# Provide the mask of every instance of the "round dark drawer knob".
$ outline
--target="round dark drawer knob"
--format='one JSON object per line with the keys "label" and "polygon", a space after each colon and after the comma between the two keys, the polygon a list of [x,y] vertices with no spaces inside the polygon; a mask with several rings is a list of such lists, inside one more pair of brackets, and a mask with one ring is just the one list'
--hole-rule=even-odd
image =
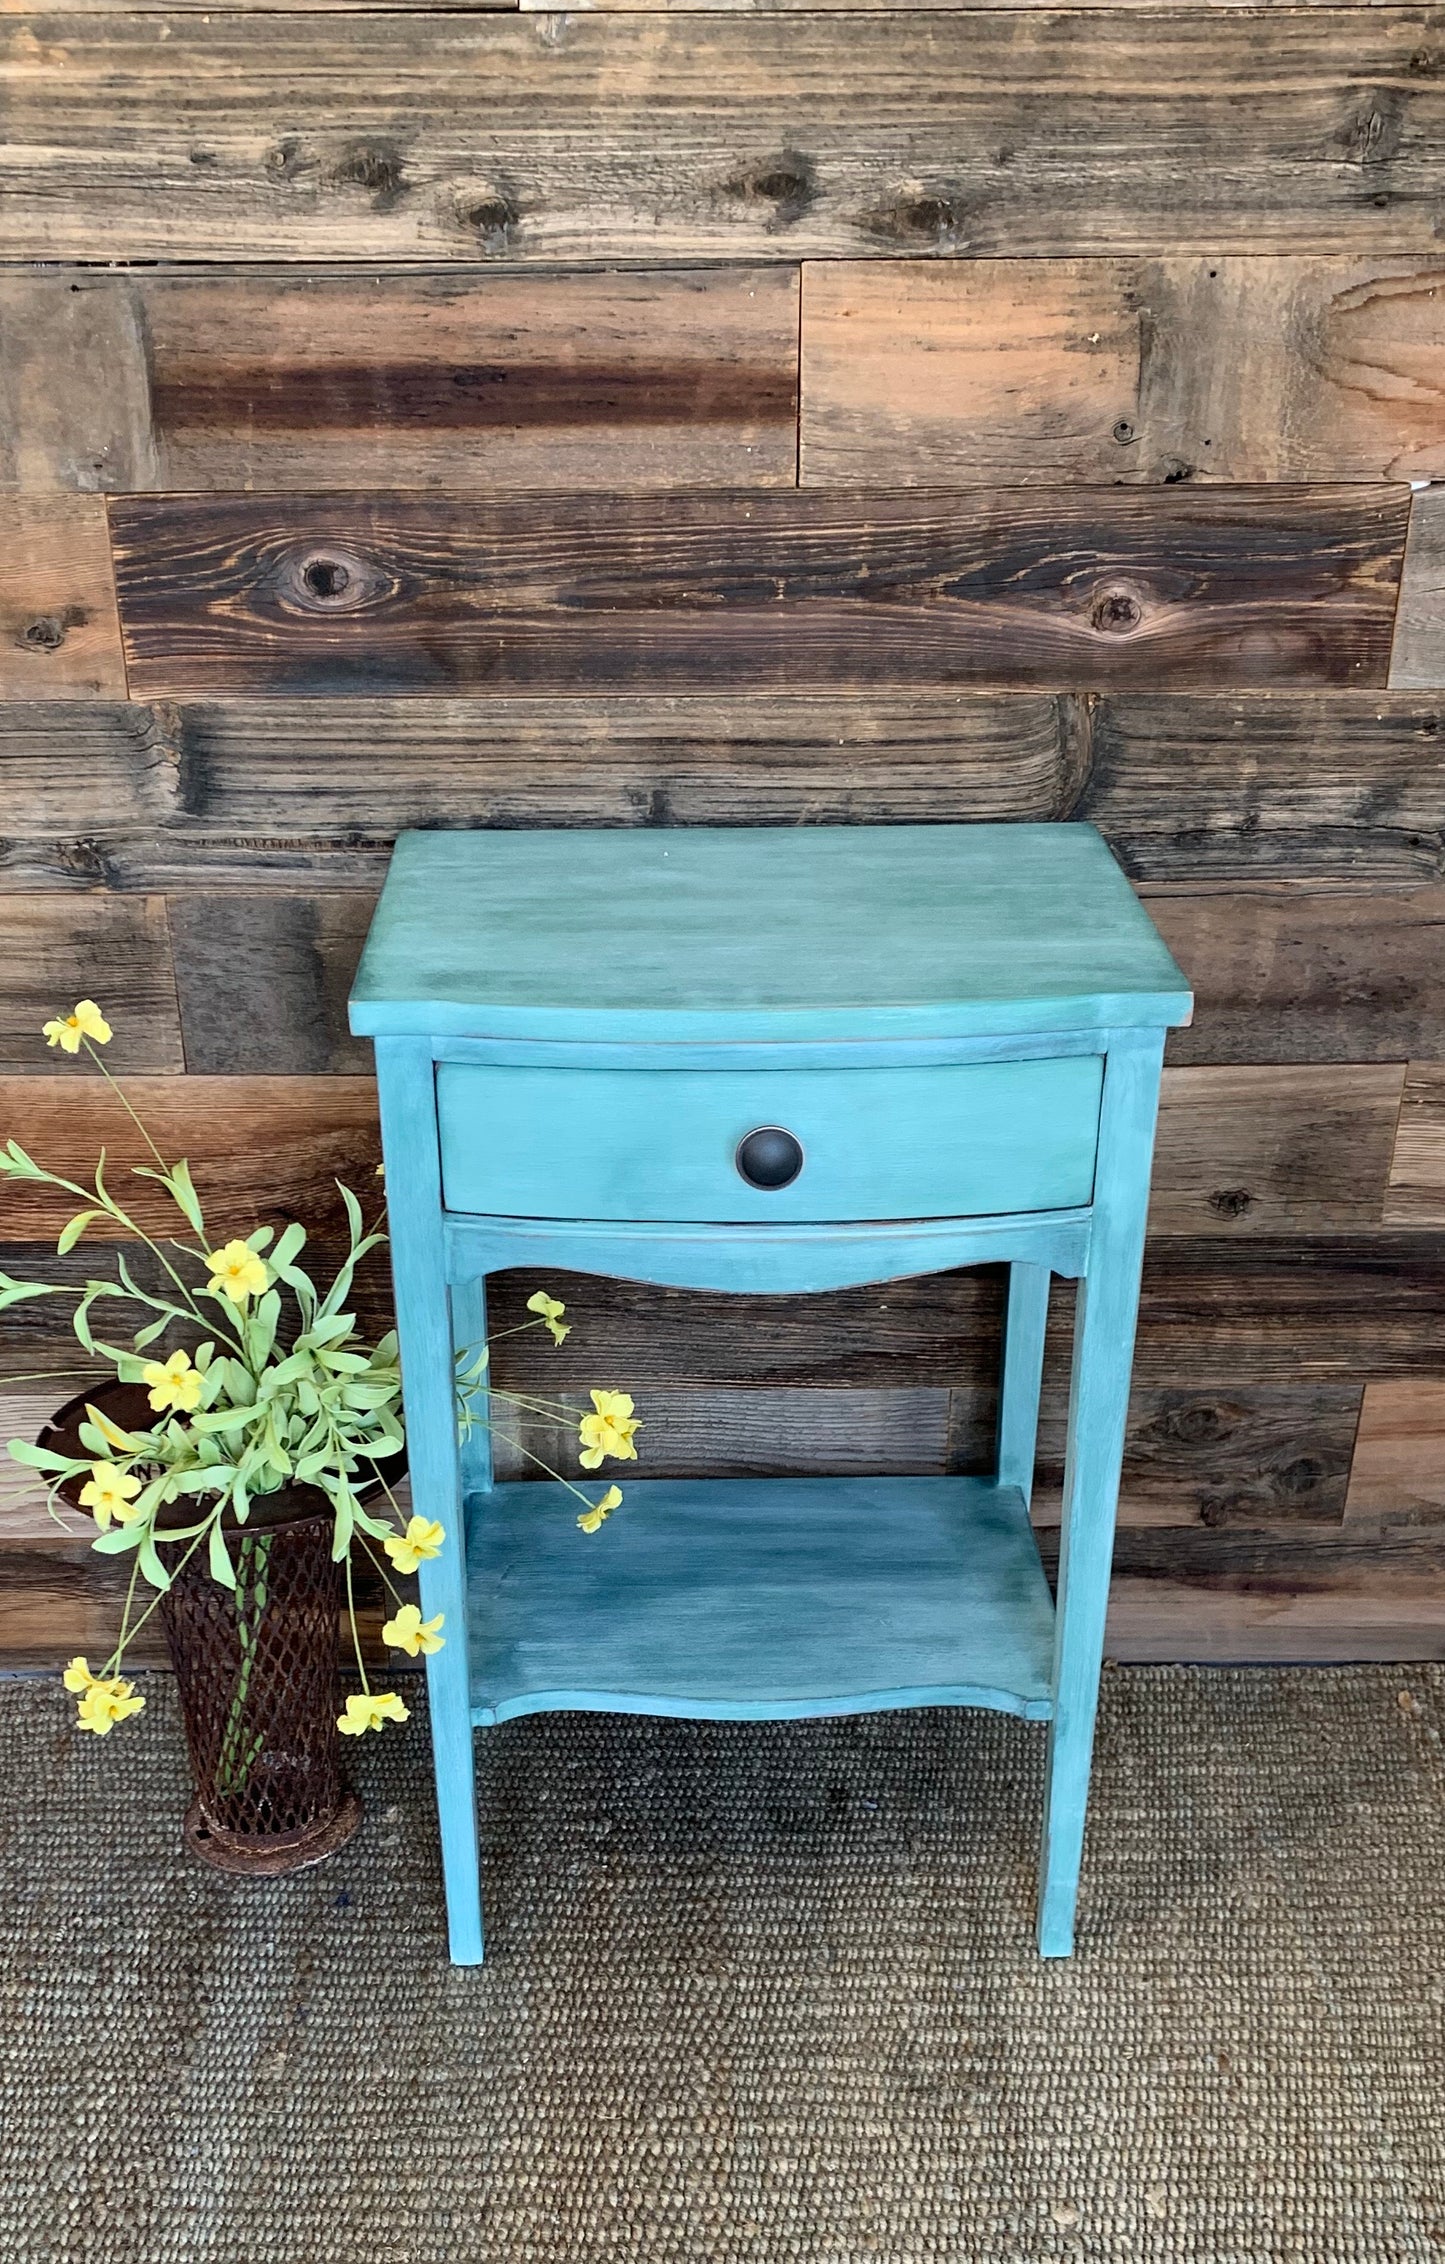
{"label": "round dark drawer knob", "polygon": [[751,1185],[762,1190],[778,1190],[791,1184],[802,1170],[804,1159],[802,1146],[793,1134],[780,1127],[767,1126],[754,1129],[739,1142],[735,1158],[739,1174]]}

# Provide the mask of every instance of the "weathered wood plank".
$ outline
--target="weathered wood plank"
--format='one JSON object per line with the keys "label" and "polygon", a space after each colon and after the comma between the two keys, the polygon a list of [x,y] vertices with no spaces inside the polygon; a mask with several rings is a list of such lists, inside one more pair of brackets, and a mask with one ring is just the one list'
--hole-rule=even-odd
{"label": "weathered wood plank", "polygon": [[[112,1023],[114,1037],[105,1057],[111,1070],[179,1070],[183,1065],[165,902],[156,897],[97,895],[46,896],[0,895],[0,1071],[39,1077],[55,1071],[58,1056],[42,1037],[42,1024],[87,995],[96,999]],[[76,1080],[98,1076],[82,1057],[73,1065]]]}
{"label": "weathered wood plank", "polygon": [[244,893],[239,890],[213,897],[199,892],[175,895],[168,899],[186,1069],[197,1074],[285,1076],[314,1073],[367,1074],[373,1063],[371,1042],[352,1038],[347,1027],[347,998],[376,900],[373,893],[304,894],[297,892]]}
{"label": "weathered wood plank", "polygon": [[1438,979],[1445,928],[1445,888],[1200,888],[1145,886],[1141,894],[1196,991],[1196,1024],[1171,1036],[1169,1059],[1176,1064],[1235,1061],[1396,1062],[1445,1054],[1445,988]]}
{"label": "weathered wood plank", "polygon": [[821,485],[1097,481],[1397,479],[1445,474],[1445,263],[1385,259],[1203,256],[1194,258],[993,260],[957,264],[812,262],[805,271],[802,334],[801,464],[803,481]]}
{"label": "weathered wood plank", "polygon": [[[1379,1223],[1403,1074],[1397,1067],[1169,1069],[1165,1074],[1151,1218],[1155,1234],[1317,1232]],[[379,1156],[373,1086],[369,1077],[260,1075],[130,1078],[125,1091],[165,1155],[188,1155],[203,1196],[230,1233],[292,1215],[316,1219],[318,1229],[340,1230],[342,1217],[333,1182],[339,1175],[364,1189]],[[151,1160],[115,1094],[100,1079],[79,1087],[71,1074],[0,1079],[0,1131],[69,1177],[86,1176],[100,1145],[106,1146],[113,1186],[125,1166]],[[53,1239],[75,1205],[42,1189],[15,1187],[4,1195],[4,1233],[13,1239]],[[128,1205],[150,1232],[173,1221],[164,1197],[141,1182],[129,1192]]]}
{"label": "weathered wood plank", "polygon": [[[299,1217],[313,1234],[345,1234],[345,1218],[335,1181],[351,1184],[368,1211],[380,1205],[375,1173],[380,1154],[374,1083],[370,1077],[129,1077],[124,1093],[165,1158],[188,1158],[213,1242]],[[87,1181],[102,1145],[107,1155],[107,1184],[149,1234],[186,1234],[174,1208],[153,1181],[125,1176],[133,1166],[155,1161],[117,1095],[99,1077],[82,1089],[71,1075],[0,1077],[0,1140],[12,1137],[49,1168],[74,1180]],[[77,1204],[52,1190],[8,1183],[0,1192],[0,1230],[11,1240],[53,1240]],[[105,1237],[103,1224],[86,1237],[86,1247]]]}
{"label": "weathered wood plank", "polygon": [[[724,1298],[560,1275],[546,1285],[573,1307],[574,1332],[559,1350],[520,1336],[499,1359],[499,1378],[512,1386],[557,1395],[599,1383],[598,1354],[625,1387],[740,1385],[972,1388],[993,1377],[1001,1306],[998,1270],[982,1268],[812,1298]],[[1372,1233],[1286,1238],[1162,1237],[1151,1240],[1145,1261],[1135,1385],[1231,1394],[1249,1388],[1347,1383],[1445,1374],[1445,1235],[1378,1229]],[[491,1319],[497,1329],[525,1324],[524,1297],[539,1284],[528,1274],[495,1277]],[[1061,1388],[1067,1361],[1071,1286],[1055,1283],[1048,1363],[1049,1389]]]}
{"label": "weathered wood plank", "polygon": [[117,617],[105,506],[97,497],[11,497],[0,503],[0,698],[45,699],[125,698],[127,686]]}
{"label": "weathered wood plank", "polygon": [[1416,1062],[1407,1069],[1384,1215],[1387,1224],[1445,1226],[1445,1064]]}
{"label": "weathered wood plank", "polygon": [[1345,1509],[1346,1520],[1374,1518],[1390,1524],[1445,1521],[1445,1380],[1424,1378],[1372,1383],[1366,1387]]}
{"label": "weathered wood plank", "polygon": [[1217,688],[1384,681],[1409,491],[1358,488],[1175,489],[1153,491],[673,494],[664,513],[647,497],[492,500],[421,496],[118,498],[111,506],[123,631],[132,690],[145,698],[204,693],[687,690],[724,673],[738,688],[999,684]]}
{"label": "weathered wood plank", "polygon": [[[1359,1384],[1327,1384],[1206,1393],[1182,1387],[1141,1389],[1131,1403],[1119,1513],[1121,1523],[1145,1525],[1339,1523],[1362,1393]],[[994,1392],[983,1382],[964,1395],[938,1390],[651,1386],[641,1398],[640,1476],[889,1474],[986,1473],[993,1468]],[[498,1475],[510,1478],[537,1475],[539,1464],[579,1481],[575,1424],[540,1421],[499,1406],[494,1447]],[[1058,1525],[1067,1403],[1056,1390],[1042,1413],[1035,1520]],[[965,1397],[962,1448],[947,1397]]]}
{"label": "weathered wood plank", "polygon": [[1135,880],[1344,880],[1381,884],[1445,880],[1445,743],[1441,702],[1417,695],[1346,692],[1209,695],[889,692],[806,694],[736,692],[723,685],[699,694],[231,701],[155,705],[0,703],[0,872],[9,888],[252,888],[272,880],[323,889],[379,884],[394,835],[405,827],[944,822],[1082,817],[1099,824]]}
{"label": "weathered wood plank", "polygon": [[1090,699],[1075,768],[1082,785],[1071,807],[1038,813],[1086,817],[1099,825],[1136,881],[1345,879],[1372,885],[1445,880],[1445,713],[1438,701],[1412,696],[1344,692],[1182,697],[1143,691]]}
{"label": "weathered wood plank", "polygon": [[[947,1467],[949,1420],[948,1395],[943,1389],[824,1390],[796,1389],[764,1390],[720,1386],[707,1391],[662,1389],[648,1394],[644,1431],[639,1436],[639,1475],[682,1477],[726,1472],[736,1476],[937,1474]],[[576,1426],[529,1416],[494,1399],[494,1458],[498,1478],[538,1477],[548,1468],[583,1486],[590,1482],[579,1466]],[[570,1519],[579,1506],[568,1495],[559,1495],[558,1515]],[[591,1403],[583,1396],[578,1411]]]}
{"label": "weathered wood plank", "polygon": [[[1131,1526],[1337,1524],[1342,1517],[1363,1388],[1351,1383],[1257,1386],[1247,1381],[1235,1390],[1204,1391],[1185,1384],[1137,1386],[1131,1395],[1119,1509],[1120,1524]],[[1041,1413],[1039,1462],[1034,1511],[1036,1525],[1060,1523],[1067,1408],[1066,1379],[1055,1373]]]}
{"label": "weathered wood plank", "polygon": [[1162,1533],[1135,1530],[1120,1533],[1110,1598],[1107,1650],[1116,1659],[1285,1662],[1445,1659],[1445,1541],[1411,1535]]}
{"label": "weathered wood plank", "polygon": [[1217,1067],[1165,1070],[1150,1205],[1150,1231],[1159,1234],[1319,1232],[1333,1228],[1368,1228],[1381,1222],[1403,1080],[1401,1065],[1316,1067]]}
{"label": "weathered wood plank", "polygon": [[116,273],[87,268],[0,276],[0,483],[20,488],[177,489],[407,488],[460,490],[792,486],[796,468],[798,274],[795,267],[750,267],[646,273],[494,273],[386,269],[365,274],[288,268]]}
{"label": "weathered wood plank", "polygon": [[26,16],[1,47],[9,144],[0,173],[11,258],[217,258],[795,259],[800,256],[1275,251],[1435,253],[1445,98],[1429,9],[1312,6],[1298,9],[747,16],[357,14],[339,41],[327,16],[278,15],[260,39],[248,15]]}
{"label": "weathered wood plank", "polygon": [[1427,489],[1414,495],[1390,671],[1392,688],[1437,687],[1445,682],[1445,487]]}
{"label": "weathered wood plank", "polygon": [[[1439,979],[1445,888],[1376,891],[1281,886],[1198,889],[1148,884],[1141,893],[1197,993],[1196,1021],[1170,1040],[1173,1066],[1330,1062],[1369,1064],[1445,1055],[1445,990]],[[293,1074],[366,1071],[371,1050],[346,1032],[345,1001],[375,899],[375,890],[249,889],[239,885],[213,891],[177,890],[168,897],[189,1069],[210,1074]]]}

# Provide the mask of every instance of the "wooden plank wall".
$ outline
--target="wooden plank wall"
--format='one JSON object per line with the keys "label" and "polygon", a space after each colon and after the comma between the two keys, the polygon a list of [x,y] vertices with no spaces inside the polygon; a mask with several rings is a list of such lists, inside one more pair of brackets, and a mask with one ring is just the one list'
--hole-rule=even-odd
{"label": "wooden plank wall", "polygon": [[[69,1167],[135,1159],[132,1129],[106,1089],[38,1044],[44,1015],[84,991],[106,1001],[123,1067],[164,1147],[188,1151],[225,1227],[304,1210],[332,1234],[335,1175],[364,1177],[377,1155],[369,1057],[345,1032],[344,997],[391,841],[400,826],[776,824],[1086,818],[1101,826],[1197,986],[1198,1020],[1170,1042],[1110,1640],[1121,1656],[1445,1656],[1445,25],[1406,5],[861,7],[848,0],[628,0],[583,11],[287,0],[42,16],[0,0],[0,1129]],[[959,1469],[984,1460],[992,1414],[1000,1284],[987,1272],[808,1300],[731,1301],[565,1281],[578,1326],[562,1352],[511,1353],[512,1379],[577,1392],[602,1376],[635,1386],[654,1470]],[[41,1661],[103,1643],[116,1603],[109,1571],[12,1488],[0,1504],[0,1658]],[[34,1432],[76,1361],[45,1307],[0,1324],[1,1426]],[[61,1214],[26,1190],[0,1197],[0,1266],[33,1273]],[[1069,1296],[1060,1289],[1050,1339],[1040,1526],[1056,1522]],[[504,1328],[530,1282],[498,1285]]]}

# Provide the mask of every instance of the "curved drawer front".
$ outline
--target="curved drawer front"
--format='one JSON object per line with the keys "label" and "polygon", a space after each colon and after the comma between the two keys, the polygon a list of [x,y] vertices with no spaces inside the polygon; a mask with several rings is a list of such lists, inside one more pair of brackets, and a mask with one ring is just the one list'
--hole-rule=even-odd
{"label": "curved drawer front", "polygon": [[[1059,1059],[915,1068],[732,1071],[544,1069],[441,1064],[436,1071],[444,1201],[453,1212],[638,1221],[803,1222],[984,1215],[1075,1207],[1091,1201],[1103,1064],[1098,1055]],[[739,1148],[759,1128],[778,1128],[798,1145],[766,1140],[743,1148],[742,1163],[762,1175],[783,1176],[801,1149],[801,1165],[784,1186],[751,1185],[739,1163]]]}

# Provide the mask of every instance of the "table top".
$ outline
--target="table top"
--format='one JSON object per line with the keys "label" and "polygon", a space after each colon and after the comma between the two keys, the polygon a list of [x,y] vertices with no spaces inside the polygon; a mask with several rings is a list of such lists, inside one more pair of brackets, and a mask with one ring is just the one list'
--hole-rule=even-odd
{"label": "table top", "polygon": [[1182,1024],[1192,1011],[1189,986],[1101,837],[1091,825],[1061,823],[876,827],[413,832],[400,836],[350,998],[351,1028],[359,1034],[635,1041],[980,1036]]}

